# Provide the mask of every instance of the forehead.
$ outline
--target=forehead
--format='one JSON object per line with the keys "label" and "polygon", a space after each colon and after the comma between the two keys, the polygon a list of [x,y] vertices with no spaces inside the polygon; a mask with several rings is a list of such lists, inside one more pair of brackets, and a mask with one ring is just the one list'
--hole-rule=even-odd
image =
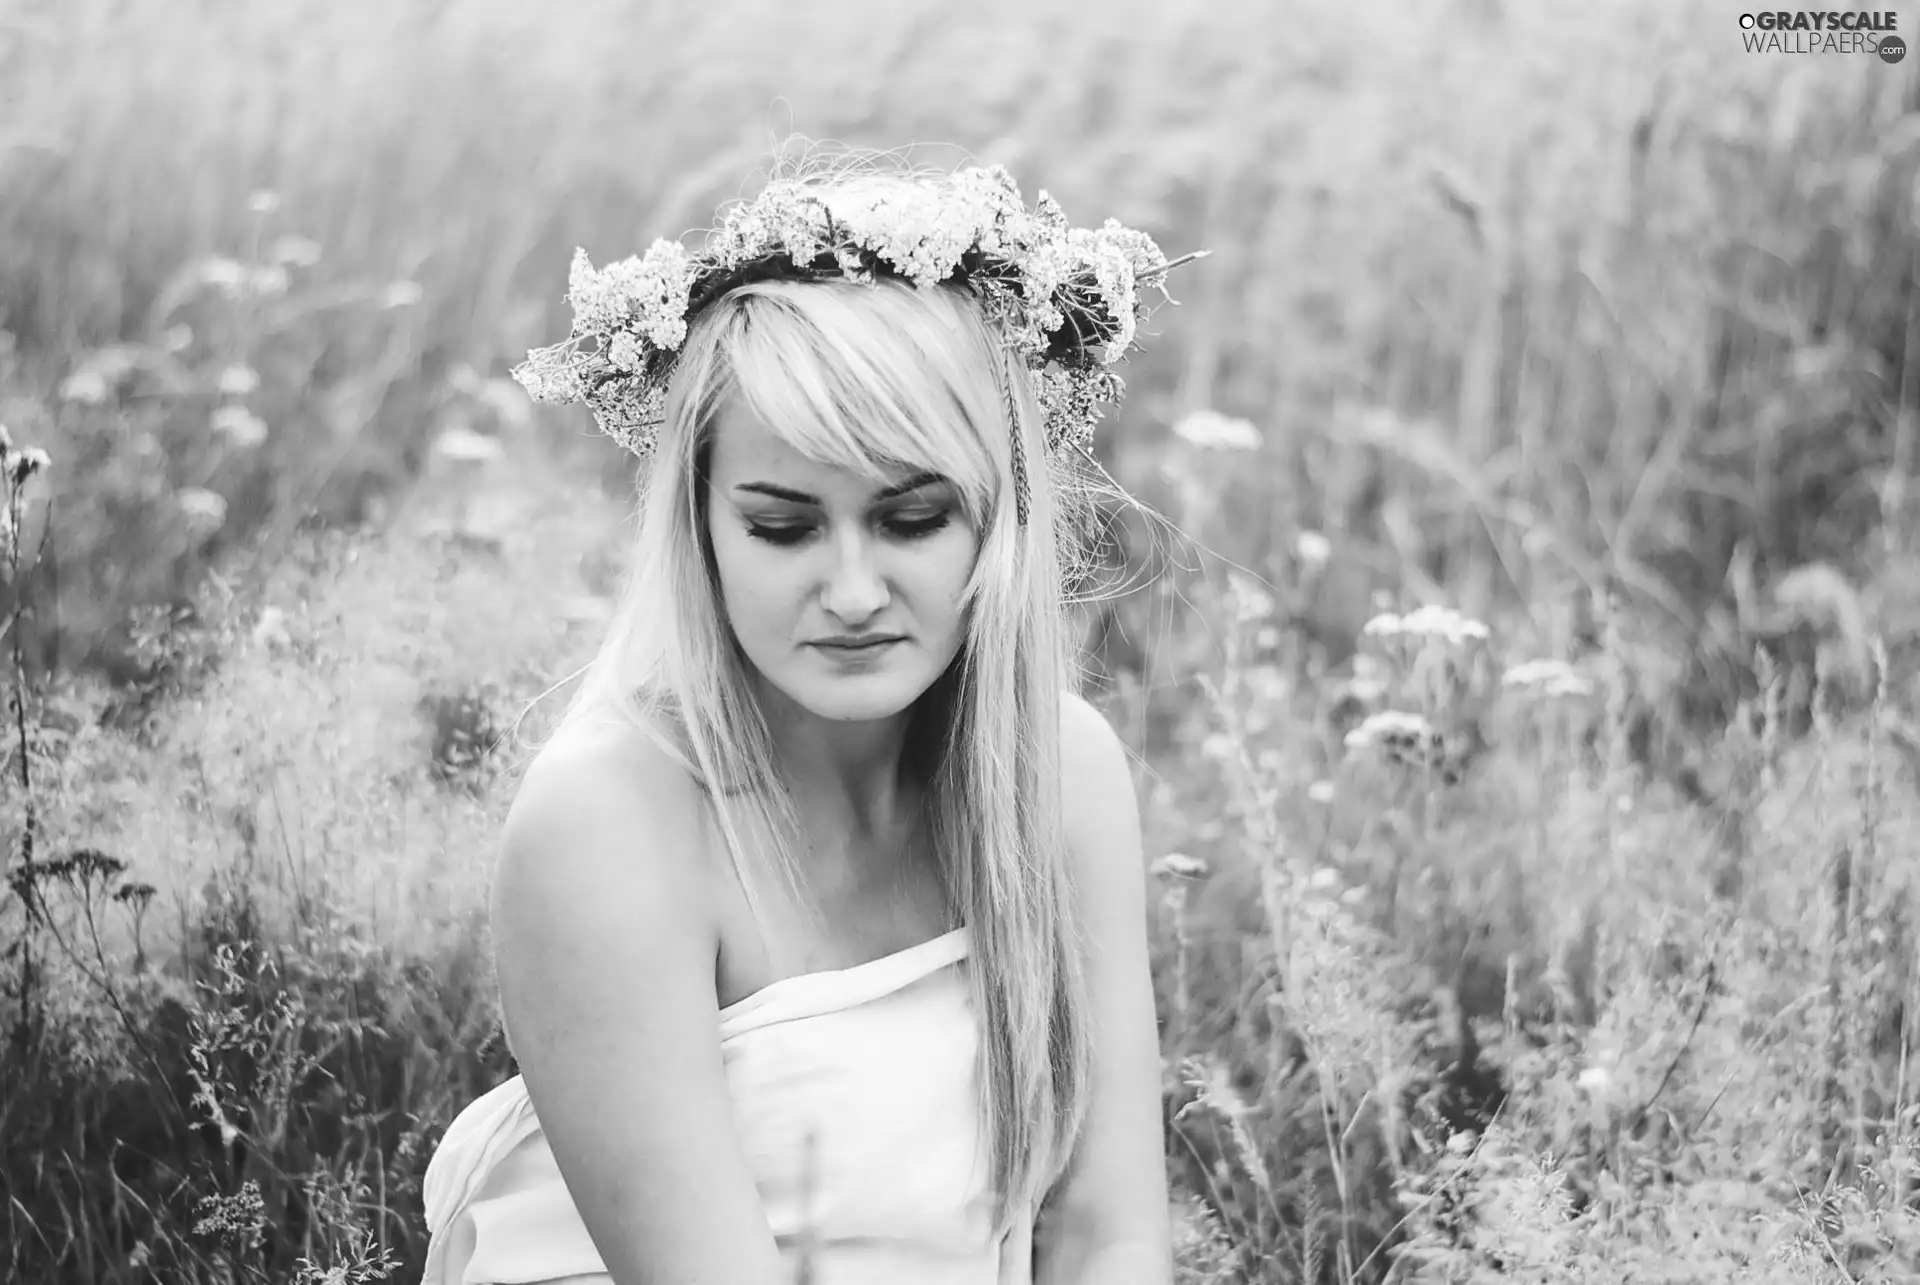
{"label": "forehead", "polygon": [[713,484],[722,488],[749,481],[773,482],[818,495],[841,494],[865,496],[873,487],[905,480],[915,470],[894,466],[884,466],[878,478],[866,476],[854,470],[811,458],[778,435],[744,398],[729,397],[715,415],[709,473]]}

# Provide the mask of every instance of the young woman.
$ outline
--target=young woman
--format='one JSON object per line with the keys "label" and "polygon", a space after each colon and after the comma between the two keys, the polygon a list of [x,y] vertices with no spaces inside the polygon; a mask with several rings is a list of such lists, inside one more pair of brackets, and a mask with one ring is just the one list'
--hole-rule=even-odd
{"label": "young woman", "polygon": [[1118,227],[1072,230],[1045,193],[1029,212],[1003,170],[883,173],[869,164],[784,180],[731,211],[698,255],[670,242],[601,272],[575,258],[573,335],[519,372],[537,397],[589,402],[603,427],[648,461],[630,574],[610,632],[559,729],[529,766],[508,818],[494,886],[494,942],[505,1024],[522,1074],[464,1110],[445,1136],[427,1176],[430,1285],[607,1280],[623,1285],[910,1285],[1166,1285],[1171,1267],[1141,841],[1127,754],[1103,718],[1079,696],[1063,611],[1080,495],[1073,460],[1145,311],[1137,296],[1171,267],[1147,237]]}

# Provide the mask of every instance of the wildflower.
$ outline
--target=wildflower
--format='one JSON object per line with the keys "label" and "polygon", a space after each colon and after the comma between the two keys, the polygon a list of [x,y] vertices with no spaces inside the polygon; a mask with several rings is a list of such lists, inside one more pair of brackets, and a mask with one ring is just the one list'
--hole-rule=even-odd
{"label": "wildflower", "polygon": [[194,531],[209,534],[219,529],[224,523],[227,511],[227,504],[224,498],[216,493],[202,488],[185,488],[179,492],[177,499],[182,513],[188,520],[189,527]]}
{"label": "wildflower", "polygon": [[219,256],[211,256],[200,265],[200,277],[203,282],[231,294],[238,293],[250,279],[246,266],[235,260]]}
{"label": "wildflower", "polygon": [[253,293],[263,298],[275,298],[286,293],[290,284],[290,278],[284,267],[278,264],[269,264],[256,268],[251,274],[247,283]]}
{"label": "wildflower", "polygon": [[433,453],[442,458],[461,463],[485,464],[500,458],[501,450],[498,440],[481,434],[462,424],[456,424],[443,431],[435,440]]}
{"label": "wildflower", "polygon": [[19,531],[16,515],[19,491],[31,477],[51,466],[47,452],[38,448],[16,449],[4,424],[0,424],[0,472],[13,496],[14,502],[3,502],[8,498],[0,495],[0,559],[11,560],[19,553],[18,541]]}
{"label": "wildflower", "polygon": [[387,286],[380,296],[380,307],[385,310],[390,310],[414,306],[424,299],[424,291],[420,284],[411,280],[395,280]]}
{"label": "wildflower", "polygon": [[98,405],[108,400],[112,390],[100,372],[91,368],[83,368],[69,375],[61,384],[59,394],[62,400],[87,405]]}
{"label": "wildflower", "polygon": [[231,1249],[258,1246],[265,1226],[265,1205],[257,1182],[249,1178],[234,1197],[214,1196],[203,1198],[196,1203],[195,1213],[199,1216],[191,1231],[196,1236],[210,1238]]}
{"label": "wildflower", "polygon": [[1577,1086],[1584,1091],[1603,1096],[1611,1086],[1611,1076],[1606,1069],[1599,1067],[1588,1067],[1580,1072],[1576,1081]]}
{"label": "wildflower", "polygon": [[1161,856],[1151,864],[1151,873],[1164,880],[1195,880],[1203,878],[1209,873],[1209,867],[1204,860],[1178,851]]}
{"label": "wildflower", "polygon": [[1318,531],[1304,530],[1295,535],[1294,552],[1302,564],[1311,569],[1323,568],[1331,558],[1332,548],[1330,540]]}
{"label": "wildflower", "polygon": [[1206,737],[1201,744],[1201,754],[1208,759],[1225,762],[1237,758],[1237,744],[1231,735],[1221,732],[1216,732]]}
{"label": "wildflower", "polygon": [[190,326],[183,324],[175,324],[166,330],[163,337],[163,345],[169,354],[178,354],[186,350],[192,343],[194,335]]}
{"label": "wildflower", "polygon": [[569,351],[569,343],[534,349],[529,352],[527,359],[513,369],[514,377],[536,402],[551,404],[564,404],[581,399],[586,395],[587,384]]}
{"label": "wildflower", "polygon": [[570,272],[568,299],[575,311],[574,336],[630,330],[631,335],[666,350],[678,350],[687,334],[686,316],[694,278],[692,255],[680,242],[660,238],[653,243],[643,257],[628,257],[596,271],[584,249],[576,249]]}
{"label": "wildflower", "polygon": [[1363,628],[1363,635],[1377,637],[1411,636],[1424,638],[1441,637],[1454,644],[1470,641],[1485,641],[1491,636],[1487,626],[1452,609],[1429,604],[1403,616],[1387,612],[1374,616]]}
{"label": "wildflower", "polygon": [[244,406],[236,405],[223,405],[214,411],[211,422],[214,431],[228,437],[237,447],[252,448],[262,443],[268,435],[268,426],[262,419]]}
{"label": "wildflower", "polygon": [[834,206],[835,216],[846,224],[855,243],[883,257],[922,288],[929,288],[950,276],[959,265],[962,256],[980,237],[982,220],[991,216],[968,192],[945,194],[916,186],[905,190],[878,189],[848,194]]}
{"label": "wildflower", "polygon": [[1377,747],[1393,762],[1432,773],[1444,784],[1454,785],[1463,780],[1467,770],[1487,745],[1476,724],[1470,724],[1443,734],[1419,715],[1389,710],[1372,715],[1344,737],[1349,754]]}
{"label": "wildflower", "polygon": [[1542,684],[1555,677],[1572,673],[1571,667],[1564,662],[1547,659],[1536,659],[1519,663],[1509,668],[1502,677],[1503,686],[1529,686]]}
{"label": "wildflower", "polygon": [[1229,573],[1228,584],[1230,597],[1233,603],[1235,619],[1242,624],[1268,617],[1274,609],[1274,600],[1250,580],[1240,575]]}
{"label": "wildflower", "polygon": [[18,450],[0,447],[0,470],[4,470],[8,483],[15,489],[22,487],[32,477],[50,466],[51,460],[47,452],[39,448],[28,448]]}
{"label": "wildflower", "polygon": [[1508,669],[1502,679],[1503,686],[1518,688],[1539,692],[1551,698],[1589,696],[1593,691],[1593,682],[1564,662],[1547,659],[1537,659],[1519,663]]}
{"label": "wildflower", "polygon": [[615,369],[624,373],[632,374],[640,371],[645,356],[640,342],[631,332],[619,331],[612,337],[608,349],[608,360]]}
{"label": "wildflower", "polygon": [[1107,341],[1106,352],[1110,354],[1121,352],[1132,343],[1136,333],[1136,319],[1132,304],[1135,288],[1133,264],[1124,250],[1101,230],[1073,229],[1068,234],[1068,245],[1092,274],[1108,315],[1117,322],[1118,328]]}
{"label": "wildflower", "polygon": [[1120,401],[1125,383],[1111,371],[1102,370],[1090,375],[1046,369],[1035,373],[1037,389],[1048,427],[1050,450],[1056,450],[1063,444],[1084,445],[1091,437],[1100,415],[1099,403]]}
{"label": "wildflower", "polygon": [[1325,805],[1331,803],[1335,797],[1335,788],[1332,780],[1320,779],[1311,783],[1307,790],[1307,797],[1315,803]]}
{"label": "wildflower", "polygon": [[262,216],[271,215],[281,208],[282,200],[279,194],[273,191],[262,189],[251,193],[248,202],[248,208],[253,214]]}
{"label": "wildflower", "polygon": [[1450,642],[1485,641],[1490,637],[1490,631],[1484,623],[1467,617],[1452,609],[1436,606],[1425,606],[1403,618],[1402,626],[1404,631],[1418,635],[1446,637]]}
{"label": "wildflower", "polygon": [[1175,434],[1192,445],[1202,449],[1240,451],[1256,451],[1262,442],[1258,431],[1249,420],[1226,416],[1213,410],[1201,409],[1187,414],[1173,426]]}
{"label": "wildflower", "polygon": [[316,265],[323,257],[323,247],[317,242],[309,238],[291,235],[285,235],[275,239],[270,247],[269,256],[274,262],[290,267],[306,268]]}
{"label": "wildflower", "polygon": [[1345,736],[1345,744],[1349,750],[1362,750],[1378,744],[1394,745],[1404,742],[1428,742],[1436,736],[1434,730],[1422,715],[1387,709],[1370,716]]}
{"label": "wildflower", "polygon": [[992,165],[983,167],[971,167],[956,174],[953,180],[955,191],[971,203],[980,229],[979,236],[980,248],[986,253],[998,253],[1008,250],[1008,237],[1022,233],[1028,216],[1016,182],[1003,165]]}
{"label": "wildflower", "polygon": [[245,397],[257,389],[260,381],[256,372],[250,367],[244,364],[233,364],[224,369],[218,377],[218,388],[223,395],[234,397]]}

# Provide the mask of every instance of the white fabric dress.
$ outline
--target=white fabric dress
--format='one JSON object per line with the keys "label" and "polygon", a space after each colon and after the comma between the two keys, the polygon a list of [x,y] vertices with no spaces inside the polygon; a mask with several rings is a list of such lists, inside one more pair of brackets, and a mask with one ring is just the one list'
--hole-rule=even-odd
{"label": "white fabric dress", "polygon": [[[811,1226],[815,1285],[1030,1285],[1031,1223],[1023,1218],[1005,1239],[992,1237],[990,1155],[975,1096],[978,1029],[964,973],[970,935],[965,927],[864,965],[782,979],[721,1011],[719,1033],[738,1132],[774,1233],[790,1267],[797,1268]],[[452,1124],[431,1161],[423,1186],[431,1244],[424,1285],[586,1285],[609,1280],[538,1125],[521,1078],[515,1077],[465,1108]],[[813,1208],[808,1216],[804,1174],[809,1130],[815,1131]]]}

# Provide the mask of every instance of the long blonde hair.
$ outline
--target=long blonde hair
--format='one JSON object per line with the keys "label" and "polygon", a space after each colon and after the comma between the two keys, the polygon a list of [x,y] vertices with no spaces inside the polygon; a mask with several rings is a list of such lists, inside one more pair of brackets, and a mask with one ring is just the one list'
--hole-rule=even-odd
{"label": "long blonde hair", "polygon": [[[956,662],[916,705],[911,743],[925,749],[934,846],[950,903],[962,912],[972,940],[970,983],[981,1022],[981,1108],[990,1128],[997,1229],[1033,1212],[1064,1172],[1081,1129],[1089,1087],[1089,1018],[1077,895],[1061,826],[1061,695],[1080,689],[1062,589],[1081,568],[1090,493],[1072,466],[1045,453],[1040,407],[1025,368],[1007,354],[970,289],[952,284],[923,291],[905,283],[771,280],[742,284],[694,320],[670,388],[655,454],[645,470],[628,573],[605,640],[559,725],[611,714],[659,740],[706,785],[756,920],[764,915],[763,875],[777,875],[803,914],[818,914],[803,869],[800,821],[740,651],[724,619],[707,535],[704,478],[718,409],[740,396],[779,437],[810,458],[882,482],[900,468],[929,469],[952,479],[981,543],[964,595],[966,635]],[[772,838],[770,870],[746,869],[745,824]],[[1013,434],[1019,434],[1030,506],[1024,527],[1015,517]],[[886,181],[867,172],[851,182]]]}

